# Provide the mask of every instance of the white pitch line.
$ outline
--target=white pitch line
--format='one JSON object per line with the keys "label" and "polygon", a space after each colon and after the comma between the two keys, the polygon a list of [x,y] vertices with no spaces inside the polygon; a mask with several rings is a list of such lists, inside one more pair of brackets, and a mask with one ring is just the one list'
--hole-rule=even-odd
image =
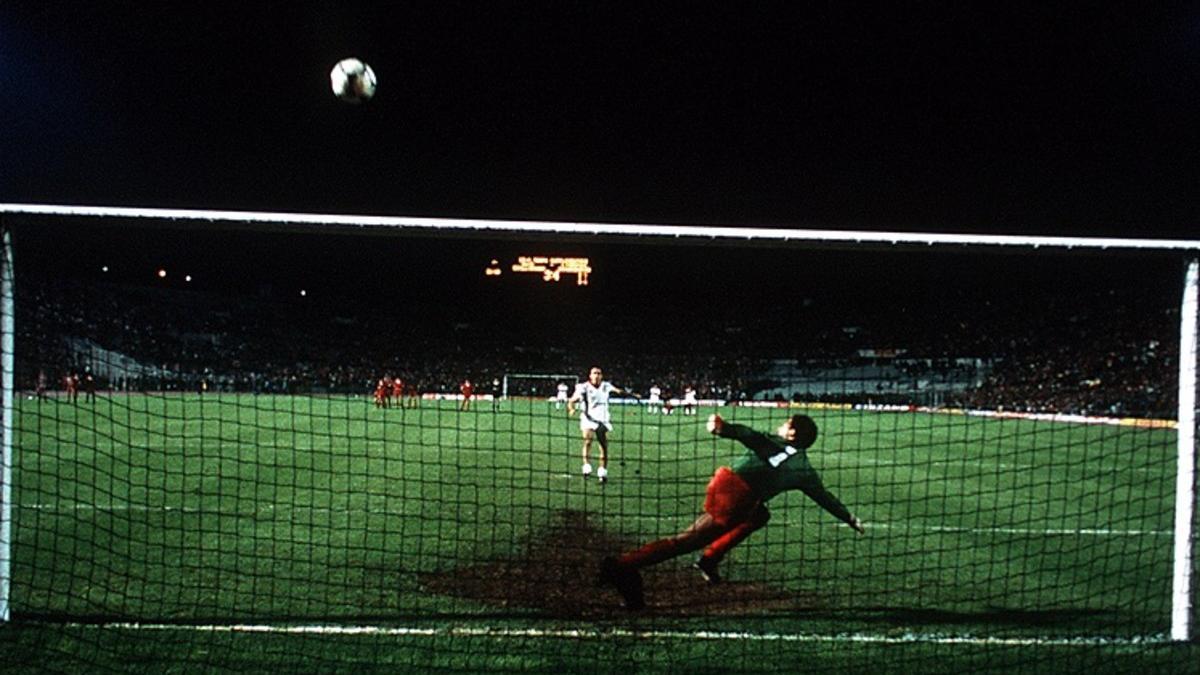
{"label": "white pitch line", "polygon": [[996,527],[990,528],[980,528],[956,526],[932,526],[894,525],[886,523],[864,523],[870,529],[906,530],[913,529],[930,532],[981,534],[1030,535],[1045,535],[1049,536],[1064,535],[1107,536],[1172,536],[1174,532],[1167,530],[1118,530],[1098,528],[1067,528],[1045,529]]}
{"label": "white pitch line", "polygon": [[[1173,532],[1169,530],[1123,530],[1100,528],[1057,528],[1047,529],[1000,527],[979,527],[924,525],[904,523],[900,524],[872,521],[864,521],[864,525],[868,531],[880,529],[885,530],[948,533],[1052,536],[1061,535],[1102,536],[1173,536]],[[633,516],[634,519],[647,520],[675,520],[664,516]],[[805,524],[801,521],[784,519],[777,522],[783,525],[797,527]]]}
{"label": "white pitch line", "polygon": [[890,459],[878,459],[846,453],[842,454],[831,453],[821,458],[822,463],[828,464],[827,470],[846,472],[857,466],[886,467],[916,470],[956,470],[966,473],[972,478],[1005,478],[1009,475],[995,474],[986,470],[1042,472],[1049,471],[1059,474],[1069,471],[1080,471],[1085,478],[1108,478],[1129,472],[1154,476],[1173,475],[1173,465],[1132,467],[1126,466],[1104,469],[1078,462],[1050,465],[1013,462],[1000,462],[963,457],[953,458],[933,458],[905,461]]}
{"label": "white pitch line", "polygon": [[65,627],[79,629],[130,630],[299,635],[362,635],[388,637],[481,637],[486,638],[609,639],[614,638],[817,643],[920,644],[1034,647],[1100,647],[1168,644],[1170,640],[1164,635],[1131,636],[1023,637],[1006,637],[907,632],[900,634],[845,633],[824,634],[816,633],[760,633],[729,631],[694,631],[610,629],[545,629],[531,628],[453,627],[421,628],[417,627],[321,624],[293,625],[253,624],[170,624],[115,622],[111,623],[65,623]]}
{"label": "white pitch line", "polygon": [[[217,515],[233,517],[250,517],[271,512],[290,512],[303,511],[341,515],[380,515],[409,516],[410,512],[390,509],[353,509],[296,505],[265,505],[255,510],[227,510],[165,505],[157,506],[130,504],[16,504],[16,508],[50,512],[89,512],[176,513]],[[1144,536],[1167,537],[1173,536],[1173,531],[1138,529],[1127,530],[1089,527],[1077,528],[1045,528],[979,527],[893,523],[866,521],[865,526],[870,530],[881,530],[947,533],[1052,536],[1104,536],[1133,537]],[[678,517],[657,515],[632,515],[624,519],[663,521],[677,521]],[[806,523],[798,520],[781,519],[776,522],[783,526],[798,527]]]}

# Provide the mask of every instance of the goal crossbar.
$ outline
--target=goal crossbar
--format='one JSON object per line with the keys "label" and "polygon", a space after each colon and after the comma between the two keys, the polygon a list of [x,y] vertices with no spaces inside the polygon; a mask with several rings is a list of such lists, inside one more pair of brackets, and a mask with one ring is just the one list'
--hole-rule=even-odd
{"label": "goal crossbar", "polygon": [[976,246],[1000,249],[1023,249],[1032,248],[1200,252],[1200,239],[1175,239],[1007,235],[749,227],[733,226],[648,224],[456,218],[412,216],[382,216],[254,211],[0,203],[0,214],[111,219],[132,222],[201,226],[225,223],[283,231],[334,230],[350,233],[365,233],[382,230],[443,235],[453,233],[478,237],[524,235],[582,236],[625,239],[664,239],[679,243],[702,243],[706,242],[809,245],[906,246],[937,248]]}

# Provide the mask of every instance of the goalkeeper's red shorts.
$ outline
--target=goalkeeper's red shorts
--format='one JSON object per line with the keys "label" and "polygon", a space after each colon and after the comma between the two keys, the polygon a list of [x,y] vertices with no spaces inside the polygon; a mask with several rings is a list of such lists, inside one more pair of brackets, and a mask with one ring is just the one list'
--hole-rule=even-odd
{"label": "goalkeeper's red shorts", "polygon": [[704,509],[719,525],[726,526],[744,519],[757,507],[760,501],[746,481],[728,467],[717,468],[707,487]]}

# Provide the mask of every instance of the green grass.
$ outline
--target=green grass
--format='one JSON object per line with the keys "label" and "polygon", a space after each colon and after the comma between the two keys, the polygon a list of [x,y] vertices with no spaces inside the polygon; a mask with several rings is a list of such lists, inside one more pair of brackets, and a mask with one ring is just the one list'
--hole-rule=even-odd
{"label": "green grass", "polygon": [[[555,617],[534,607],[429,592],[428,575],[454,575],[491,560],[517,560],[573,512],[616,541],[638,542],[676,532],[697,516],[712,469],[737,457],[741,448],[703,433],[703,415],[662,417],[621,409],[613,437],[612,483],[604,487],[578,479],[578,427],[542,402],[513,401],[460,414],[451,403],[378,411],[366,399],[229,396],[115,396],[92,404],[22,401],[17,420],[13,623],[0,631],[11,665],[69,671],[238,669],[255,671],[540,670],[654,671],[701,670],[728,663],[747,670],[826,669],[940,672],[995,669],[1122,671],[1148,667],[1181,671],[1200,658],[1197,648],[1134,642],[1164,634],[1169,626],[1175,432],[937,415],[813,410],[823,435],[809,455],[832,491],[867,523],[868,535],[860,538],[799,493],[772,501],[773,522],[735,551],[724,566],[729,581],[773,589],[793,603],[628,616],[611,596],[611,614]],[[203,632],[195,624],[386,626],[402,634],[339,635]],[[763,429],[774,428],[782,411],[732,407],[721,414]],[[646,575],[652,600],[656,581],[687,568],[689,555]],[[590,569],[579,569],[577,589],[546,589],[593,595]],[[179,628],[131,629],[105,623],[180,624]],[[965,643],[931,642],[932,636],[977,638]],[[554,546],[573,547],[571,537],[556,535]],[[1112,644],[1069,642],[1112,637]]]}

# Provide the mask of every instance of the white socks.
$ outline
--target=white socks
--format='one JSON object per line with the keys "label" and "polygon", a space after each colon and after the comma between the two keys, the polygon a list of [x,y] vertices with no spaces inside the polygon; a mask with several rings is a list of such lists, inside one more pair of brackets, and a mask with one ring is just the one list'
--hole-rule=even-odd
{"label": "white socks", "polygon": [[[595,471],[597,477],[600,482],[604,482],[607,480],[608,472],[606,467],[600,466]],[[589,463],[584,463],[582,466],[582,475],[586,480],[593,472],[593,466]]]}

